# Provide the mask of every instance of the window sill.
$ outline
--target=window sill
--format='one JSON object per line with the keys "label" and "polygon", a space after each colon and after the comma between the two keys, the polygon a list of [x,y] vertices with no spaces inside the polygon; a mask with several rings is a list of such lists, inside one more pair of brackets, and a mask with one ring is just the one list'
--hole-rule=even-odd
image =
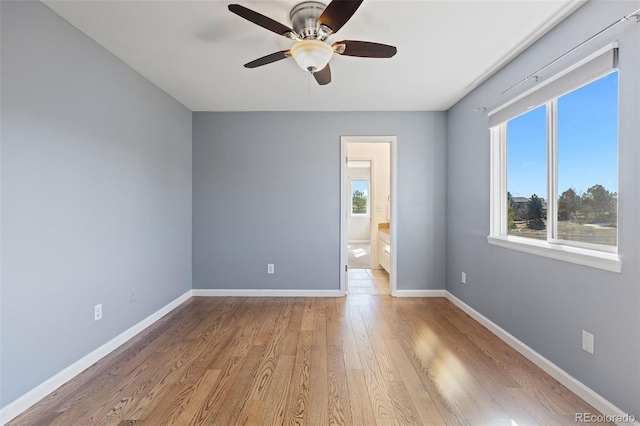
{"label": "window sill", "polygon": [[523,238],[515,237],[487,236],[489,244],[505,248],[545,257],[613,272],[620,273],[622,262],[618,255],[614,253],[609,253],[557,244],[551,244],[545,241],[531,240]]}

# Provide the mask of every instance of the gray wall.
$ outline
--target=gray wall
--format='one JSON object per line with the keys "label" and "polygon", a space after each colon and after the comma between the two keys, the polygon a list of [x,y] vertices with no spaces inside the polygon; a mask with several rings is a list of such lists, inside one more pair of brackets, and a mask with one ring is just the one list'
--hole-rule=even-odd
{"label": "gray wall", "polygon": [[[1,73],[2,97],[2,224],[1,378],[0,406],[4,406],[184,293],[191,289],[191,112],[121,62],[38,2],[2,2],[1,7],[2,68]],[[94,323],[93,306],[102,302],[105,317]],[[137,288],[137,302],[129,303],[129,288]]]}
{"label": "gray wall", "polygon": [[[618,274],[522,253],[489,245],[486,238],[489,232],[489,136],[487,115],[473,112],[502,91],[616,20],[639,7],[640,2],[589,2],[536,44],[448,111],[447,146],[447,289],[458,297],[623,410],[640,417],[640,280],[639,266],[640,206],[639,146],[638,142],[640,107],[639,24],[628,23],[626,32],[604,36],[600,40],[620,38],[620,88],[619,211],[619,252],[623,261],[622,273]],[[581,350],[581,333],[583,329],[595,334],[595,354],[591,355]],[[461,271],[467,272],[467,285],[460,283]]]}
{"label": "gray wall", "polygon": [[[193,285],[194,289],[301,289],[330,290],[339,288],[340,135],[398,135],[398,289],[444,289],[445,241],[445,114],[428,112],[329,113],[194,113],[193,126],[193,199]],[[275,263],[275,275],[266,275],[266,263]]]}

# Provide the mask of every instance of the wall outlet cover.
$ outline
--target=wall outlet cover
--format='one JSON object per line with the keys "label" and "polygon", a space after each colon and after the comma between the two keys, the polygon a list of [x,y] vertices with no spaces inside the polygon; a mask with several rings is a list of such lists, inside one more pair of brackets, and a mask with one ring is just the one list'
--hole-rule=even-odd
{"label": "wall outlet cover", "polygon": [[582,336],[582,349],[591,354],[595,353],[594,352],[594,335],[584,330],[583,329]]}
{"label": "wall outlet cover", "polygon": [[102,304],[98,304],[94,306],[94,321],[98,321],[99,320],[102,318]]}

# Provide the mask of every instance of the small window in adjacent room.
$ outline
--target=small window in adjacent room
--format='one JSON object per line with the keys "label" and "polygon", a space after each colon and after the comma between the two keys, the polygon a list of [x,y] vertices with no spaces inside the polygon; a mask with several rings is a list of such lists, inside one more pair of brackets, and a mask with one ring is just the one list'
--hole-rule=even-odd
{"label": "small window in adjacent room", "polygon": [[617,48],[611,47],[601,51],[555,78],[550,78],[538,89],[534,89],[504,106],[490,112],[491,134],[491,229],[488,242],[499,246],[618,272],[622,266],[617,254],[618,220],[617,216],[618,194],[618,85]]}
{"label": "small window in adjacent room", "polygon": [[370,204],[369,199],[369,180],[351,180],[351,215],[369,215],[369,208]]}

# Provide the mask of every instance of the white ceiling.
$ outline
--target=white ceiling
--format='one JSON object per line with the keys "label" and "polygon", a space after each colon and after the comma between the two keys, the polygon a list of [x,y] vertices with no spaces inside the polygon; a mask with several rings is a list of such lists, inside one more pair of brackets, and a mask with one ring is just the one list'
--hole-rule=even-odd
{"label": "white ceiling", "polygon": [[[365,0],[352,18],[329,42],[346,39],[370,41],[394,45],[399,49],[397,55],[390,59],[367,59],[335,55],[331,61],[332,83],[321,87],[290,58],[255,69],[245,69],[242,64],[271,53],[289,48],[293,42],[249,22],[227,11],[230,1],[144,1],[89,0],[79,1],[43,1],[43,3],[192,111],[342,111],[447,110],[489,76],[581,5],[586,0],[429,0],[415,1]],[[288,12],[299,0],[267,1],[235,0],[240,4],[289,26]]]}

